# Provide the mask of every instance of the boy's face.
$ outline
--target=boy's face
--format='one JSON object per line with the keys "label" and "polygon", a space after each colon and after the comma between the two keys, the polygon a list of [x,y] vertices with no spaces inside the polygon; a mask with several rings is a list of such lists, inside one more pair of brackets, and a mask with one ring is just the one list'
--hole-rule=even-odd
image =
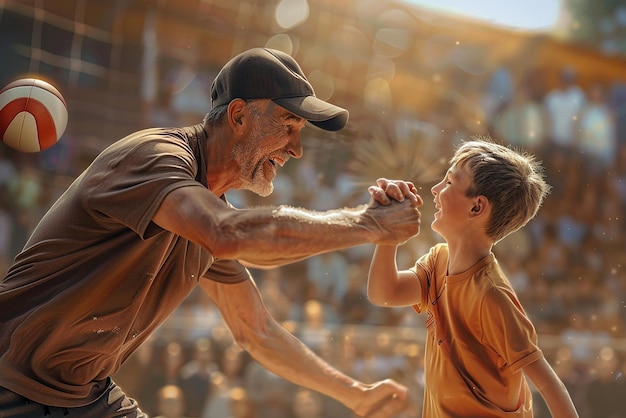
{"label": "boy's face", "polygon": [[441,181],[430,189],[434,197],[434,203],[437,211],[434,215],[434,219],[431,225],[432,229],[439,234],[447,241],[455,235],[463,232],[467,225],[467,221],[474,205],[474,199],[467,197],[467,191],[472,182],[468,171],[463,166],[452,166]]}

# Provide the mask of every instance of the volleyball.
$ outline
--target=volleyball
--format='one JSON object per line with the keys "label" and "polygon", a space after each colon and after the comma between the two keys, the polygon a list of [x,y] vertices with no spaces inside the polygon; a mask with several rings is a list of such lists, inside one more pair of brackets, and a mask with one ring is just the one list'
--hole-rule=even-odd
{"label": "volleyball", "polygon": [[59,90],[49,83],[40,79],[32,78],[24,78],[12,82],[0,91],[0,138],[4,144],[16,150],[29,153],[39,152],[49,148],[58,142],[66,128],[68,120],[68,113],[66,101]]}

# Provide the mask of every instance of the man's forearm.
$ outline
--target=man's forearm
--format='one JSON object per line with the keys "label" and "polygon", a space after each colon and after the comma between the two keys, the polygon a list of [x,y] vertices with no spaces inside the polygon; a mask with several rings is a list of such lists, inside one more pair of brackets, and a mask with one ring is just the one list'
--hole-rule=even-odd
{"label": "man's forearm", "polygon": [[365,385],[339,371],[317,355],[295,337],[275,323],[268,330],[268,338],[264,339],[264,343],[251,345],[246,348],[254,359],[267,369],[297,385],[322,393],[337,400],[351,409],[355,408],[362,402],[365,395]]}
{"label": "man's forearm", "polygon": [[317,212],[285,206],[275,208],[262,208],[238,211],[224,223],[222,230],[221,248],[230,249],[235,252],[229,256],[260,265],[280,265],[296,261],[319,253],[337,250],[372,242],[384,232],[374,219],[365,213],[365,206],[352,209],[342,209],[325,212]]}
{"label": "man's forearm", "polygon": [[419,215],[418,204],[409,198],[401,202],[393,200],[384,205],[373,199],[368,205],[323,212],[319,212],[285,206],[252,208],[239,210],[228,207],[208,191],[198,188],[183,187],[169,193],[153,217],[153,222],[162,228],[181,236],[204,247],[216,258],[244,260],[256,265],[280,265],[324,252],[337,250],[368,243],[388,245],[397,245],[407,240],[419,232]]}

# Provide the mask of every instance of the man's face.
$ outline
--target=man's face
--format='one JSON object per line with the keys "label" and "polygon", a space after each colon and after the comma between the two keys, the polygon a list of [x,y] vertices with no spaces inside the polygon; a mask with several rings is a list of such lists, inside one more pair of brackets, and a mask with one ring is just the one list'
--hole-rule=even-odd
{"label": "man's face", "polygon": [[448,171],[441,182],[432,187],[431,191],[434,197],[434,201],[437,211],[434,215],[434,219],[431,225],[432,229],[446,239],[462,232],[468,218],[468,214],[472,206],[472,199],[466,196],[471,182],[469,174],[463,167],[453,166]]}
{"label": "man's face", "polygon": [[239,168],[239,173],[242,184],[240,188],[249,190],[261,196],[267,196],[273,192],[273,181],[278,166],[282,167],[291,157],[300,158],[303,152],[300,139],[300,132],[306,124],[306,120],[293,114],[270,100],[257,100],[246,103],[248,116],[246,122],[250,124],[247,128],[247,137],[233,148],[233,156]]}

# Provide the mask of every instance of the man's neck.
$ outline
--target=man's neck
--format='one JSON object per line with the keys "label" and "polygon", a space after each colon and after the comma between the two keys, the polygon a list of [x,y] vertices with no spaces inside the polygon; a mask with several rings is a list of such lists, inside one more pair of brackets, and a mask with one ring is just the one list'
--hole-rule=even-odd
{"label": "man's neck", "polygon": [[204,129],[207,136],[206,140],[207,176],[207,180],[210,190],[217,196],[221,196],[229,190],[238,186],[234,182],[237,171],[236,163],[232,157],[232,143],[227,131],[219,127],[212,128],[205,126]]}

